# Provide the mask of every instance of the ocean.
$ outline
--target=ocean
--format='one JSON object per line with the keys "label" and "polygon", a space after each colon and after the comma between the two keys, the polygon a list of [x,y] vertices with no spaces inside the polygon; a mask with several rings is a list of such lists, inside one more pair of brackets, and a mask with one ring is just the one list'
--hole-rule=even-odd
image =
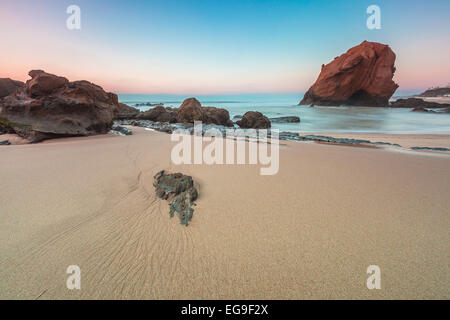
{"label": "ocean", "polygon": [[[259,111],[268,117],[297,116],[301,119],[301,123],[272,123],[272,128],[284,131],[308,133],[312,132],[381,133],[431,133],[450,132],[450,114],[438,114],[413,112],[409,109],[362,107],[319,107],[297,106],[303,96],[303,92],[298,94],[249,94],[227,95],[194,95],[203,105],[224,108],[229,111],[231,120],[235,115],[242,115],[247,111]],[[156,104],[163,103],[165,107],[179,107],[184,99],[191,97],[187,95],[137,94],[119,94],[119,101],[144,111],[153,107],[145,106],[135,106],[141,103],[149,103]]]}

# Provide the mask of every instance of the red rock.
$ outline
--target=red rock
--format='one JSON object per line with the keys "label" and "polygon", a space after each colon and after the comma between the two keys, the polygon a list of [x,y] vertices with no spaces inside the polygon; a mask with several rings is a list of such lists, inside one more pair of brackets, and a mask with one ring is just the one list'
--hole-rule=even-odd
{"label": "red rock", "polygon": [[20,81],[13,80],[9,78],[0,78],[0,98],[4,97],[16,91],[16,90],[24,85],[24,83]]}
{"label": "red rock", "polygon": [[33,70],[29,72],[29,76],[33,79],[26,81],[27,93],[32,97],[37,97],[46,95],[50,94],[54,91],[61,88],[69,82],[66,78],[53,75],[45,72],[41,70]]}
{"label": "red rock", "polygon": [[32,79],[27,81],[25,86],[1,100],[0,105],[0,122],[21,136],[35,142],[45,139],[63,136],[84,135],[107,133],[112,126],[113,118],[119,107],[117,95],[105,92],[101,87],[86,81],[80,81],[70,82],[65,78],[49,74],[39,70],[29,72]]}
{"label": "red rock", "polygon": [[178,109],[178,122],[183,123],[191,123],[195,121],[201,121],[202,119],[202,108],[200,103],[197,99],[193,98],[189,98],[185,100],[184,100],[182,104]]}
{"label": "red rock", "polygon": [[271,127],[271,123],[269,119],[261,113],[257,111],[248,111],[243,115],[242,119],[236,122],[241,128],[265,129],[269,128]]}
{"label": "red rock", "polygon": [[305,105],[312,104],[326,106],[352,105],[369,106],[388,106],[389,100],[399,86],[392,80],[395,70],[394,64],[396,57],[394,53],[389,46],[379,43],[363,41],[360,45],[352,48],[326,65],[322,65],[322,69],[318,78],[311,88],[307,91],[299,105]]}

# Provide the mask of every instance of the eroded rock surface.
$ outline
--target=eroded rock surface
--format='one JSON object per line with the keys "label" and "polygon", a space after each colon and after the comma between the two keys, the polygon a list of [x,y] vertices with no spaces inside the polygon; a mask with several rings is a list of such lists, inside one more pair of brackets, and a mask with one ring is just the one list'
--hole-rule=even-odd
{"label": "eroded rock surface", "polygon": [[389,46],[380,43],[364,41],[359,45],[352,48],[326,65],[323,65],[319,76],[317,80],[305,94],[299,105],[308,105],[335,106],[346,105],[369,106],[388,106],[389,100],[399,86],[392,80],[395,72],[395,62],[396,56]]}
{"label": "eroded rock surface", "polygon": [[29,72],[31,79],[27,81],[25,85],[9,95],[0,100],[0,126],[16,133],[20,136],[27,139],[31,142],[37,142],[45,139],[69,136],[80,136],[107,133],[111,128],[114,116],[119,106],[118,98],[115,94],[106,92],[99,86],[84,80],[80,81],[69,82],[66,78],[50,74],[40,70],[34,70]]}

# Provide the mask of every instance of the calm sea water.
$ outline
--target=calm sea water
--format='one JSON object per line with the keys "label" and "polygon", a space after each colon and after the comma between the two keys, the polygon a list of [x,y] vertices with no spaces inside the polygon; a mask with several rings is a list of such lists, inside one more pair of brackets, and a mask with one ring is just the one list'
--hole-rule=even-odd
{"label": "calm sea water", "polygon": [[[419,133],[450,132],[450,114],[437,114],[412,112],[408,109],[358,107],[317,107],[297,106],[304,94],[241,94],[239,95],[198,95],[194,96],[205,106],[211,106],[224,108],[228,110],[231,118],[236,115],[242,115],[247,111],[259,111],[268,117],[297,116],[301,118],[301,123],[278,124],[273,122],[272,127],[281,131],[302,132],[356,132],[379,133]],[[179,107],[183,100],[191,96],[185,95],[165,95],[119,94],[119,101],[132,106],[141,103],[162,103],[167,107]],[[152,107],[137,107],[144,111]]]}

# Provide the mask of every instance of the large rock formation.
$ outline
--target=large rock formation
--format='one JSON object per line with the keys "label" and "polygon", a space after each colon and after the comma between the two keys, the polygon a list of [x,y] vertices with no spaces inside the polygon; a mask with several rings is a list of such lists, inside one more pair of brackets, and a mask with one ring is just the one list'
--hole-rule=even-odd
{"label": "large rock formation", "polygon": [[378,43],[364,41],[359,45],[352,48],[326,65],[322,65],[322,69],[318,78],[311,88],[307,91],[299,105],[307,105],[312,104],[326,106],[353,105],[364,106],[387,106],[390,98],[399,86],[392,80],[395,70],[394,64],[396,56],[389,46]]}
{"label": "large rock formation", "polygon": [[24,86],[0,101],[0,126],[5,127],[32,142],[36,142],[45,139],[63,136],[84,135],[107,133],[111,128],[114,116],[119,107],[118,98],[115,94],[106,92],[100,87],[87,81],[79,81],[69,82],[66,78],[53,75],[40,70],[34,70],[29,73],[32,79],[28,80]]}
{"label": "large rock formation", "polygon": [[236,122],[241,128],[265,129],[269,128],[271,127],[271,123],[269,119],[261,113],[257,111],[248,111],[243,115],[242,119]]}
{"label": "large rock formation", "polygon": [[0,98],[2,98],[16,91],[16,90],[24,85],[24,83],[20,81],[13,80],[9,78],[0,78]]}

